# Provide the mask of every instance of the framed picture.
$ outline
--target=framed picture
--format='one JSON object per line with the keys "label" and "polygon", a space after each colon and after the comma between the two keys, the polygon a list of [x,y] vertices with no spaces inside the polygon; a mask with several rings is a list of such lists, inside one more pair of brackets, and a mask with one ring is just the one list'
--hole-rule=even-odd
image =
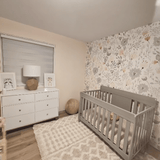
{"label": "framed picture", "polygon": [[16,89],[16,84],[15,73],[5,72],[1,73],[0,74],[0,91],[4,90],[2,89],[5,88],[7,90],[12,90]]}
{"label": "framed picture", "polygon": [[44,73],[44,85],[46,88],[51,87],[55,87],[55,74],[53,73]]}

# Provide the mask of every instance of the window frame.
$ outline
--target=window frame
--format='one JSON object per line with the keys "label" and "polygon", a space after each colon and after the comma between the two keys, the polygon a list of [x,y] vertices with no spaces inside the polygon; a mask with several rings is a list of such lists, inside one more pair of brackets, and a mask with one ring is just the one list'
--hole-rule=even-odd
{"label": "window frame", "polygon": [[[1,62],[0,67],[1,67],[0,70],[1,73],[4,72],[3,58],[2,43],[2,38],[4,38],[18,41],[28,43],[39,45],[47,47],[49,47],[53,48],[53,52],[52,65],[53,63],[52,67],[52,71],[54,71],[51,73],[55,73],[55,45],[46,43],[44,42],[37,41],[32,39],[30,39],[19,37],[14,36],[0,33],[0,56],[1,60],[0,64]],[[23,85],[19,85],[16,87],[24,87],[25,85],[25,84]],[[42,85],[44,88],[44,81]]]}

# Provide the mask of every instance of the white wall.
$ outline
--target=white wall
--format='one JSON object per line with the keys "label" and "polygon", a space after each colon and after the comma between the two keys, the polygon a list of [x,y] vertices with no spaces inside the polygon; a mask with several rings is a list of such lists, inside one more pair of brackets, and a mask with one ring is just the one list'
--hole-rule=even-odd
{"label": "white wall", "polygon": [[0,33],[4,33],[9,34],[16,36],[27,38],[52,44],[56,44],[55,53],[55,68],[56,82],[56,86],[60,91],[60,110],[64,110],[66,102],[71,98],[75,98],[75,99],[79,100],[79,94],[84,88],[84,82],[85,64],[86,48],[86,44],[83,42],[79,41],[66,37],[53,33],[37,28],[26,25],[13,21],[6,19],[0,17]]}

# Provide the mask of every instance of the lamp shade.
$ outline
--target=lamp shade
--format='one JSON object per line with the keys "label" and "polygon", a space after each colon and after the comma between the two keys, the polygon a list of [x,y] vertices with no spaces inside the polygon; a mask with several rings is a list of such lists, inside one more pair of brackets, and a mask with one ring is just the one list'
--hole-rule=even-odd
{"label": "lamp shade", "polygon": [[41,73],[41,67],[40,66],[30,65],[24,65],[23,70],[23,76],[26,77],[39,77]]}

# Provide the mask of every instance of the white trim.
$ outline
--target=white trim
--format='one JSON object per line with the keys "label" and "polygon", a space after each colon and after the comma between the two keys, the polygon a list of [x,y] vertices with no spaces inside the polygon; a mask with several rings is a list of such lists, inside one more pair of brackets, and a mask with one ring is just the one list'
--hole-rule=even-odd
{"label": "white trim", "polygon": [[3,61],[2,48],[2,39],[0,37],[0,55],[1,61],[0,65],[1,69],[0,72],[3,72]]}
{"label": "white trim", "polygon": [[32,40],[27,39],[23,38],[25,39],[21,38],[12,36],[1,34],[1,35],[2,38],[6,38],[20,41],[31,43],[40,45],[50,47],[55,48],[55,45],[48,44],[40,42],[39,42]]}

